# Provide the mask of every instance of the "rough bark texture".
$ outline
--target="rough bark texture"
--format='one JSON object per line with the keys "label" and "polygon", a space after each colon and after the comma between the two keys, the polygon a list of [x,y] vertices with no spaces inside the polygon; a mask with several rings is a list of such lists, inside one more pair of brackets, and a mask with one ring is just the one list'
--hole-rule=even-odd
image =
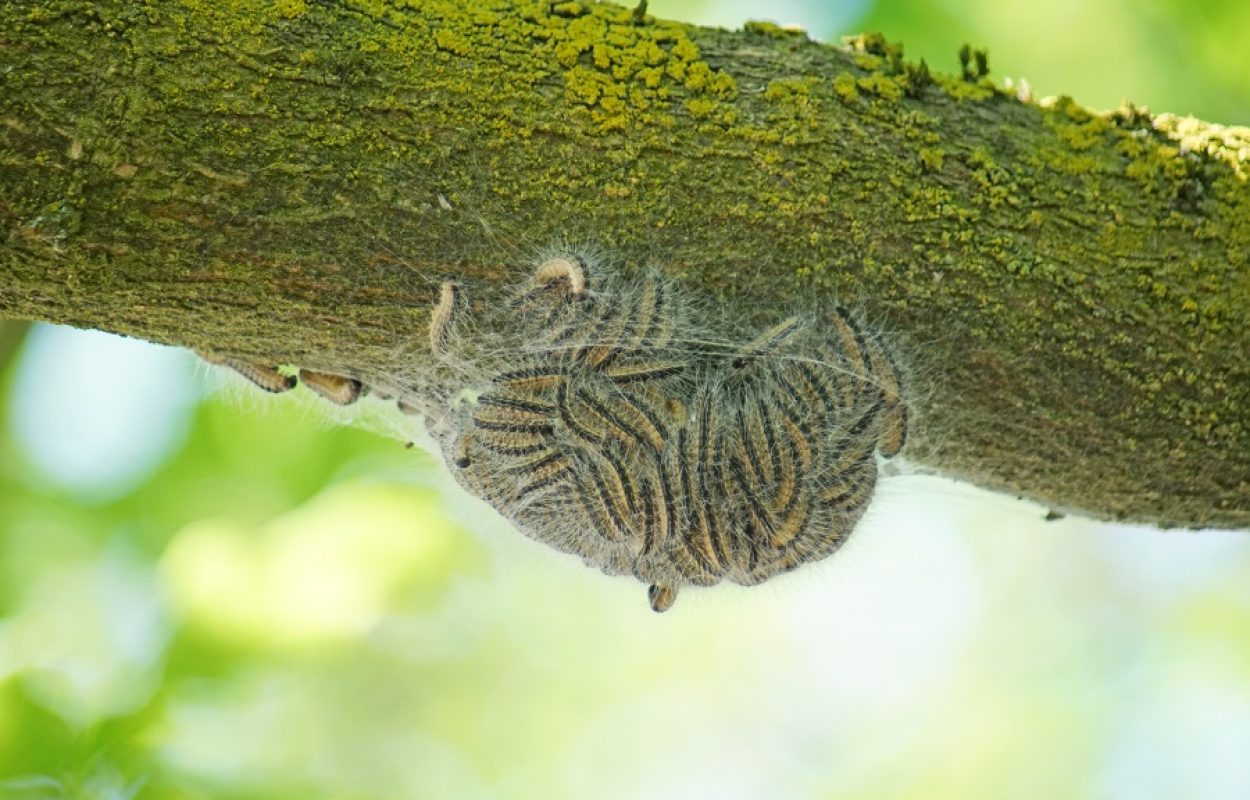
{"label": "rough bark texture", "polygon": [[764,24],[733,32],[686,27],[615,6],[565,3],[331,1],[106,3],[0,2],[0,315],[100,328],[164,342],[335,370],[364,365],[373,373],[424,355],[415,343],[442,274],[494,282],[554,241],[598,243],[636,266],[653,263],[721,301],[768,321],[800,302],[839,300],[865,310],[898,338],[913,376],[920,419],[909,457],[942,472],[1032,497],[1059,509],[1174,526],[1250,526],[1250,131],[1128,110],[1097,116],[1068,101],[1025,103],[984,79],[933,77],[875,38],[837,49]]}

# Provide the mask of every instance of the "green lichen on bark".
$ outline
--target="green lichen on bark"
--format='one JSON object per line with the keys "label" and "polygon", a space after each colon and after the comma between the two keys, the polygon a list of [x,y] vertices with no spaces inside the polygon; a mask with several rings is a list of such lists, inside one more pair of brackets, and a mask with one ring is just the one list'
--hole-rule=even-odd
{"label": "green lichen on bark", "polygon": [[1096,115],[1067,99],[1028,105],[983,77],[933,76],[879,36],[857,37],[838,49],[762,24],[737,32],[695,28],[596,3],[201,1],[103,4],[0,2],[0,313],[126,332],[150,339],[334,370],[362,364],[377,372],[422,355],[418,337],[437,278],[448,273],[492,281],[553,240],[599,243],[637,266],[652,262],[729,304],[772,319],[797,301],[842,299],[895,332],[916,376],[921,422],[909,456],[945,472],[1091,514],[1177,525],[1250,526],[1250,131],[1127,109]]}

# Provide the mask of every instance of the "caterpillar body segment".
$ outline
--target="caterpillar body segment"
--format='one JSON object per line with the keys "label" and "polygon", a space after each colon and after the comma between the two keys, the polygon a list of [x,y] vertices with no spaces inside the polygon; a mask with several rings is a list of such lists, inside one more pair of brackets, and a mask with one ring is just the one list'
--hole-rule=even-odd
{"label": "caterpillar body segment", "polygon": [[651,609],[658,613],[662,613],[671,608],[676,599],[678,588],[671,584],[652,584],[648,589],[648,599]]}
{"label": "caterpillar body segment", "polygon": [[304,369],[300,369],[298,375],[299,381],[324,399],[336,405],[349,405],[355,402],[364,394],[365,388],[359,380],[345,376]]}
{"label": "caterpillar body segment", "polygon": [[281,373],[276,365],[260,364],[232,357],[215,355],[201,351],[195,351],[201,359],[210,364],[227,367],[243,377],[262,390],[272,393],[282,393],[293,389],[298,381],[295,376]]}
{"label": "caterpillar body segment", "polygon": [[430,349],[437,357],[445,354],[450,336],[458,313],[461,300],[461,290],[458,284],[452,281],[445,281],[440,285],[439,298],[431,313],[428,334]]}
{"label": "caterpillar body segment", "polygon": [[777,351],[787,340],[801,329],[803,323],[799,317],[793,316],[769,328],[738,350],[733,359],[733,366],[741,368],[754,359],[762,357]]}
{"label": "caterpillar body segment", "polygon": [[560,285],[561,290],[572,296],[583,296],[587,290],[586,271],[581,259],[575,256],[566,254],[550,258],[539,265],[533,275],[534,286],[547,286]]}

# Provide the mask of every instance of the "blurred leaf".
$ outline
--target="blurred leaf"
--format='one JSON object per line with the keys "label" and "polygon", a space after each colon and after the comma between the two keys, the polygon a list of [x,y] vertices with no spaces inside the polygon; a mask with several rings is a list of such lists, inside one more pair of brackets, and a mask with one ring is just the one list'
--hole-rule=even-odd
{"label": "blurred leaf", "polygon": [[881,30],[890,40],[903,42],[907,59],[925,58],[932,69],[948,73],[958,72],[957,50],[964,43],[989,49],[990,77],[1000,83],[1004,77],[1028,79],[1038,96],[1065,94],[1096,108],[1116,108],[1125,99],[1158,111],[1197,115],[1211,122],[1250,125],[1250,48],[1245,45],[1246,30],[1250,30],[1250,4],[1234,0],[1150,0],[1144,3],[1125,0],[1056,0],[1042,4],[996,2],[992,0],[881,0],[855,26],[862,30]]}

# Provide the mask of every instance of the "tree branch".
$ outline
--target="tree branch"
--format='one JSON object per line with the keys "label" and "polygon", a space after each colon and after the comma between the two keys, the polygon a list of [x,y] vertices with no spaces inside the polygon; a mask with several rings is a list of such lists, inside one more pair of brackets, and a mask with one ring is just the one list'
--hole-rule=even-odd
{"label": "tree branch", "polygon": [[634,267],[652,263],[738,310],[772,321],[797,302],[839,300],[864,309],[901,341],[918,393],[918,435],[906,451],[914,462],[1069,510],[1175,526],[1250,526],[1250,132],[1129,109],[1094,115],[1071,102],[1025,103],[978,75],[935,77],[875,37],[837,49],[764,24],[734,32],[688,27],[607,5],[497,2],[404,4],[370,1],[115,4],[0,2],[0,314],[101,328],[163,342],[360,374],[383,374],[424,356],[419,336],[440,275],[493,282],[554,241],[598,243]]}

